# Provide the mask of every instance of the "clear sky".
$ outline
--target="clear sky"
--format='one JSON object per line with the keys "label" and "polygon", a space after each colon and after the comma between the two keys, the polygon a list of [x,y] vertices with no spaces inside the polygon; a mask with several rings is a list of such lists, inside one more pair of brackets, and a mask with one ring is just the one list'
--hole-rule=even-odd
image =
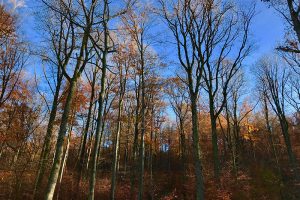
{"label": "clear sky", "polygon": [[[284,22],[272,8],[268,8],[266,4],[261,2],[260,0],[256,0],[257,5],[256,10],[257,14],[254,18],[251,31],[252,33],[253,42],[255,42],[256,47],[254,51],[251,55],[247,60],[247,63],[251,64],[255,60],[261,55],[267,53],[271,52],[278,43],[283,39],[284,33]],[[33,43],[38,43],[40,39],[35,28],[35,21],[33,16],[36,8],[35,1],[33,0],[23,0],[25,3],[25,7],[21,7],[16,10],[21,15],[20,20],[21,27],[24,34],[25,39]],[[22,2],[22,0],[8,0],[5,2],[13,1]]]}

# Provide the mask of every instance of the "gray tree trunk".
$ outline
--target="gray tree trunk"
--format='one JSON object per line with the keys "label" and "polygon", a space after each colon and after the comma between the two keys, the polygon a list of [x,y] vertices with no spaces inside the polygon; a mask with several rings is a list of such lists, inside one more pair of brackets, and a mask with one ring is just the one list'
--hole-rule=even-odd
{"label": "gray tree trunk", "polygon": [[88,112],[86,125],[84,129],[83,135],[83,139],[80,150],[79,155],[79,160],[77,168],[78,168],[78,174],[77,185],[78,191],[80,188],[80,184],[82,175],[82,171],[84,167],[84,160],[86,152],[86,146],[88,133],[92,116],[92,111],[94,99],[95,93],[95,87],[97,70],[95,70],[93,74],[93,77],[91,86],[92,88],[91,95],[90,99]]}
{"label": "gray tree trunk", "polygon": [[51,139],[53,131],[54,123],[56,116],[58,104],[59,94],[62,80],[62,76],[60,77],[58,77],[58,79],[52,104],[52,106],[49,119],[48,124],[47,130],[45,138],[41,155],[39,163],[39,167],[36,178],[34,190],[33,195],[33,199],[35,199],[36,192],[40,190],[41,184],[44,176],[45,168],[46,170],[46,165],[48,161],[48,157],[50,152],[50,147]]}
{"label": "gray tree trunk", "polygon": [[47,187],[45,196],[45,200],[52,200],[53,198],[54,193],[60,169],[63,156],[63,150],[64,138],[67,131],[67,126],[70,113],[73,96],[76,89],[77,79],[73,78],[70,83],[70,86],[68,94],[66,101],[64,110],[61,121],[60,129],[57,140],[56,149],[54,160],[50,174]]}
{"label": "gray tree trunk", "polygon": [[[121,94],[119,95],[118,112],[118,121],[117,128],[114,145],[114,155],[112,171],[111,189],[111,199],[114,200],[115,198],[116,179],[117,171],[117,166],[119,154],[119,148],[121,125],[121,118],[123,106],[122,101],[123,103],[123,94]],[[121,92],[123,92],[122,90]]]}
{"label": "gray tree trunk", "polygon": [[59,196],[61,185],[63,175],[67,160],[70,146],[71,133],[72,133],[73,126],[71,125],[72,127],[70,129],[67,140],[66,149],[64,153],[62,164],[61,168],[59,172],[59,187],[57,192],[57,196],[56,199],[58,200],[59,198]]}
{"label": "gray tree trunk", "polygon": [[88,200],[93,200],[94,198],[94,191],[96,179],[97,165],[97,163],[101,138],[101,135],[103,134],[100,133],[102,128],[103,118],[102,114],[103,112],[103,107],[105,95],[106,79],[106,54],[104,59],[104,57],[103,56],[102,63],[103,61],[102,70],[101,85],[101,89],[99,99],[99,104],[98,113],[96,130],[95,137],[94,149],[92,153],[91,168],[92,166],[90,177],[89,196]]}

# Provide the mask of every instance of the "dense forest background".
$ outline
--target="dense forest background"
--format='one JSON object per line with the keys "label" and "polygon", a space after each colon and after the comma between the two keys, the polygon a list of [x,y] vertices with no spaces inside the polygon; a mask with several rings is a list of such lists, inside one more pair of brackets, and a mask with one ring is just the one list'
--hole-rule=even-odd
{"label": "dense forest background", "polygon": [[[28,25],[22,23],[27,2],[23,0],[0,1],[0,199],[121,199],[157,199],[166,200],[171,199],[188,200],[218,199],[255,200],[300,199],[300,47],[300,3],[296,0],[233,1],[219,0],[41,0],[29,1],[34,17],[29,37],[23,34]],[[266,6],[258,12],[270,12],[284,28],[285,33],[273,50],[265,54],[253,56],[264,43],[257,42],[252,24],[258,19],[257,4]]]}

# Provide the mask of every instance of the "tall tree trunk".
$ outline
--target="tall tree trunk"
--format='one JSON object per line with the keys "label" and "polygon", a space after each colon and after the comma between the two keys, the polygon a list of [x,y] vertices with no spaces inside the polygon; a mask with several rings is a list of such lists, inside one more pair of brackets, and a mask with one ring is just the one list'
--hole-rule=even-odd
{"label": "tall tree trunk", "polygon": [[62,79],[62,75],[58,74],[57,84],[55,90],[54,98],[53,99],[52,106],[48,123],[47,130],[44,142],[43,147],[40,158],[38,171],[36,176],[35,185],[33,193],[33,199],[37,198],[36,197],[36,192],[39,191],[43,180],[44,174],[48,160],[48,157],[50,152],[51,136],[52,138],[53,129],[57,111],[59,95]]}
{"label": "tall tree trunk", "polygon": [[61,120],[60,131],[59,131],[57,140],[55,156],[50,175],[48,182],[45,198],[47,200],[52,200],[53,198],[54,193],[61,165],[63,154],[63,150],[64,138],[67,130],[67,126],[70,113],[73,96],[76,89],[77,79],[77,77],[75,77],[71,79],[69,90],[65,105],[64,111]]}
{"label": "tall tree trunk", "polygon": [[123,92],[122,90],[120,96],[119,94],[118,112],[118,121],[117,128],[114,145],[114,154],[112,172],[111,189],[111,199],[114,200],[115,198],[116,177],[117,175],[117,166],[119,154],[119,145],[121,126],[121,118],[123,106]]}
{"label": "tall tree trunk", "polygon": [[227,155],[227,149],[228,139],[225,132],[224,128],[222,124],[220,116],[218,116],[217,119],[218,119],[218,123],[219,123],[222,135],[222,142],[223,148],[222,161],[223,163],[226,159]]}
{"label": "tall tree trunk", "polygon": [[92,167],[90,176],[89,191],[89,195],[88,199],[90,200],[94,200],[94,190],[96,181],[97,167],[97,163],[101,138],[101,134],[100,133],[103,121],[103,115],[102,117],[103,111],[105,94],[106,80],[107,61],[108,49],[109,32],[108,27],[108,20],[109,14],[108,1],[104,0],[103,15],[103,21],[102,23],[103,27],[104,41],[103,45],[104,45],[103,49],[101,63],[102,61],[102,67],[101,72],[102,70],[101,83],[101,90],[99,98],[99,102],[98,115],[96,131],[95,135],[95,139],[94,150],[92,154]]}
{"label": "tall tree trunk", "polygon": [[218,151],[218,140],[217,135],[216,118],[214,112],[214,108],[212,104],[210,107],[210,111],[211,129],[212,138],[213,156],[214,170],[214,174],[215,180],[219,181],[220,165]]}
{"label": "tall tree trunk", "polygon": [[181,116],[179,118],[179,123],[180,141],[180,145],[181,149],[180,156],[181,154],[182,172],[182,179],[183,191],[184,199],[188,198],[187,197],[186,194],[186,190],[185,186],[187,178],[186,167],[186,154],[187,156],[186,147],[186,141],[184,127],[184,122]]}
{"label": "tall tree trunk", "polygon": [[85,162],[86,164],[85,169],[88,171],[90,160],[92,150],[93,142],[93,136],[94,138],[93,134],[95,130],[95,124],[96,126],[95,122],[96,116],[97,107],[95,104],[93,114],[92,125],[90,134],[88,144],[87,156],[87,160]]}
{"label": "tall tree trunk", "polygon": [[239,129],[239,125],[237,121],[238,120],[237,118],[236,109],[234,109],[233,129],[231,137],[231,141],[232,155],[233,171],[235,175],[236,178],[237,176],[237,169],[238,171],[237,162],[237,151],[240,150],[240,146]]}
{"label": "tall tree trunk", "polygon": [[289,159],[290,162],[293,168],[297,167],[296,166],[296,159],[292,149],[290,138],[289,132],[288,128],[289,130],[287,119],[286,120],[285,116],[281,116],[280,119],[280,124],[286,147]]}
{"label": "tall tree trunk", "polygon": [[130,159],[129,156],[129,134],[131,129],[130,128],[131,123],[130,122],[131,117],[130,112],[128,116],[127,115],[128,119],[127,124],[126,141],[125,149],[124,158],[124,171],[126,176],[127,172],[127,168],[128,160]]}
{"label": "tall tree trunk", "polygon": [[186,146],[185,142],[186,143],[184,127],[184,122],[182,118],[180,116],[179,118],[179,125],[180,139],[181,155],[182,167],[184,177],[185,175],[186,153]]}
{"label": "tall tree trunk", "polygon": [[59,195],[61,187],[62,179],[67,160],[70,146],[71,133],[72,133],[73,126],[71,124],[71,127],[68,135],[66,149],[64,153],[62,164],[62,165],[59,172],[59,177],[57,195],[56,199],[58,200],[59,199]]}
{"label": "tall tree trunk", "polygon": [[77,168],[78,170],[78,174],[77,185],[78,191],[80,188],[80,183],[82,175],[82,171],[84,167],[84,159],[86,152],[86,147],[87,137],[89,129],[92,113],[93,104],[94,100],[95,90],[96,77],[97,71],[96,69],[93,73],[93,77],[91,87],[91,93],[89,105],[87,119],[86,125],[84,129],[83,135],[83,139],[80,150],[79,155],[79,160]]}
{"label": "tall tree trunk", "polygon": [[271,128],[269,117],[269,111],[268,107],[267,100],[266,96],[263,96],[264,110],[265,122],[266,120],[266,126],[269,138],[270,146],[271,144],[272,153],[275,158],[276,164],[278,168],[279,166],[279,162],[276,148],[274,144],[274,140],[273,135]]}
{"label": "tall tree trunk", "polygon": [[[192,91],[190,91],[191,103],[192,117],[192,128],[193,148],[193,152],[195,169],[196,179],[196,200],[204,200],[204,187],[202,171],[202,166],[200,158],[200,152],[199,139],[198,120],[197,101],[197,94],[196,94]],[[190,90],[193,88],[191,84],[192,80],[190,82]]]}
{"label": "tall tree trunk", "polygon": [[138,144],[139,128],[139,124],[140,118],[139,120],[140,112],[140,81],[136,90],[136,108],[135,113],[134,132],[134,136],[132,158],[132,165],[130,168],[130,178],[131,184],[130,195],[130,199],[134,199],[134,194],[135,184],[136,174],[137,160]]}
{"label": "tall tree trunk", "polygon": [[92,167],[90,177],[89,197],[89,200],[93,200],[94,198],[94,189],[96,180],[97,164],[98,157],[100,144],[102,134],[100,133],[102,128],[103,118],[102,114],[103,112],[103,107],[105,95],[106,75],[106,54],[104,59],[104,57],[103,56],[102,63],[103,61],[102,69],[101,86],[101,90],[99,98],[99,104],[98,113],[96,130],[95,137],[94,149],[92,153],[92,159],[91,163]]}
{"label": "tall tree trunk", "polygon": [[[144,57],[143,53],[144,49],[142,45],[141,49],[143,50],[139,53],[141,53],[141,64],[141,88],[142,92],[141,101],[142,105],[141,112],[141,127],[140,146],[140,150],[139,177],[139,188],[138,199],[141,200],[143,199],[143,195],[144,175],[144,167],[145,147],[145,130],[146,126],[145,117],[146,106],[145,101],[145,86],[144,67]],[[140,43],[143,44],[143,42]]]}
{"label": "tall tree trunk", "polygon": [[[155,124],[154,119],[155,118],[154,113],[155,113],[154,111],[154,107],[152,104],[151,119],[151,125],[150,140],[149,161],[150,178],[150,194],[151,198],[149,199],[153,200],[154,198],[154,194],[153,177],[153,135],[155,134],[154,125]],[[153,104],[153,97],[152,99],[151,98]]]}

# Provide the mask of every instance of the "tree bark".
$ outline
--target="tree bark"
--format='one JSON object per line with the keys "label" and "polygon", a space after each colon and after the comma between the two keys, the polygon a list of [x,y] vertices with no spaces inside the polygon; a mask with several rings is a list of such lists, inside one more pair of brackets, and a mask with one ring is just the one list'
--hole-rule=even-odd
{"label": "tree bark", "polygon": [[290,162],[294,169],[296,166],[296,159],[292,149],[290,138],[289,132],[288,128],[289,129],[287,120],[286,120],[285,116],[281,116],[280,119],[280,124],[286,147],[289,159]]}
{"label": "tree bark", "polygon": [[190,94],[191,98],[192,121],[192,128],[193,148],[193,152],[195,169],[196,179],[196,200],[204,200],[204,187],[202,171],[202,166],[200,158],[199,136],[198,124],[198,120],[197,101],[197,95],[192,92],[191,90]]}
{"label": "tree bark", "polygon": [[118,112],[118,117],[117,128],[114,145],[114,154],[112,172],[111,189],[111,199],[114,200],[115,198],[116,179],[117,173],[117,166],[119,154],[119,144],[120,140],[121,122],[121,118],[123,106],[123,94],[121,94],[119,95]]}
{"label": "tree bark", "polygon": [[50,151],[50,146],[53,129],[57,111],[59,95],[62,79],[62,75],[58,74],[58,76],[57,83],[53,100],[47,130],[45,138],[41,155],[39,163],[39,167],[36,178],[34,190],[33,195],[33,199],[37,198],[36,197],[36,192],[39,191],[41,186],[48,159],[48,158]]}
{"label": "tree bark", "polygon": [[86,125],[84,129],[83,135],[83,139],[79,154],[79,160],[77,168],[78,170],[78,176],[77,185],[78,191],[80,188],[80,183],[82,175],[82,171],[84,167],[84,159],[86,152],[86,145],[88,132],[89,130],[92,113],[93,104],[94,100],[95,92],[95,87],[97,70],[95,70],[93,74],[93,78],[91,86],[91,93],[89,105],[87,119]]}
{"label": "tree bark", "polygon": [[211,96],[210,101],[210,112],[211,128],[212,140],[213,154],[214,172],[215,180],[218,181],[219,181],[220,165],[218,151],[218,146],[217,129],[216,120],[217,120],[215,116],[215,111],[213,99]]}
{"label": "tree bark", "polygon": [[300,41],[300,27],[299,12],[297,11],[295,11],[293,4],[293,0],[287,0],[287,2],[291,18],[291,20],[293,24],[294,32],[295,30],[298,40],[299,43]]}
{"label": "tree bark", "polygon": [[96,180],[97,164],[98,157],[100,144],[102,134],[100,134],[103,121],[103,117],[102,115],[103,111],[103,107],[105,95],[106,77],[106,54],[105,54],[102,60],[102,69],[101,86],[101,90],[99,98],[99,104],[98,113],[96,130],[95,137],[94,149],[92,153],[92,159],[91,163],[92,167],[90,177],[89,197],[89,200],[93,200],[94,198],[94,189]]}
{"label": "tree bark", "polygon": [[142,93],[141,100],[142,105],[141,112],[141,128],[140,147],[140,152],[139,179],[139,188],[138,199],[141,200],[143,199],[143,194],[144,174],[144,167],[145,147],[145,130],[146,126],[145,117],[146,108],[145,99],[145,82],[144,61],[144,54],[143,40],[143,36],[141,36],[141,45],[140,49],[142,50],[140,51],[141,57],[141,89]]}
{"label": "tree bark", "polygon": [[52,200],[53,198],[54,193],[60,169],[63,156],[63,148],[64,138],[67,130],[67,126],[69,117],[70,114],[72,101],[75,90],[76,90],[77,79],[76,77],[71,79],[70,86],[64,110],[61,121],[60,130],[58,134],[58,138],[57,140],[55,156],[50,175],[48,182],[45,198],[47,200]]}
{"label": "tree bark", "polygon": [[59,172],[59,183],[58,187],[59,187],[57,191],[57,195],[56,199],[58,200],[59,199],[59,195],[61,186],[62,179],[67,160],[70,146],[71,132],[72,134],[73,125],[70,129],[67,140],[66,150],[65,150],[63,158],[62,165]]}

